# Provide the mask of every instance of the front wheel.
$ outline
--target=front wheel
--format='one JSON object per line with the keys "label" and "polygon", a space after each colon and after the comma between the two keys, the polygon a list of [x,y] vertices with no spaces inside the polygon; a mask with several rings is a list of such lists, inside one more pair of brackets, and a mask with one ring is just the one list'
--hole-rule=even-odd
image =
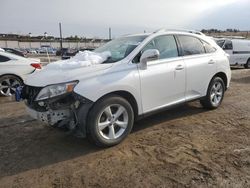
{"label": "front wheel", "polygon": [[219,77],[214,77],[216,78],[213,78],[209,85],[207,92],[207,94],[204,99],[200,100],[201,105],[205,108],[210,109],[214,109],[218,108],[222,101],[224,96],[225,89],[225,85],[223,80]]}
{"label": "front wheel", "polygon": [[130,132],[133,126],[134,120],[134,114],[133,109],[128,101],[121,97],[116,95],[105,97],[99,101],[96,102],[90,111],[88,116],[87,125],[87,137],[98,146],[103,147],[109,147],[118,144],[123,141]]}

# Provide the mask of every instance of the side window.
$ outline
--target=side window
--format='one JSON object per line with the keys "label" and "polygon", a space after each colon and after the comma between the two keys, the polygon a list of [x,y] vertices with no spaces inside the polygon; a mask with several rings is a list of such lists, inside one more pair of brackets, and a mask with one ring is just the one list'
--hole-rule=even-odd
{"label": "side window", "polygon": [[162,59],[169,58],[178,57],[178,52],[176,42],[174,37],[169,35],[167,36],[160,36],[154,39],[154,41],[156,49],[158,49],[160,53],[160,58],[158,59]]}
{"label": "side window", "polygon": [[159,36],[155,38],[150,42],[142,49],[141,53],[136,56],[133,61],[134,63],[138,63],[140,59],[141,54],[145,51],[149,49],[155,49],[159,50],[160,55],[159,59],[164,59],[169,58],[178,57],[178,51],[176,42],[174,36],[168,35],[164,36]]}
{"label": "side window", "polygon": [[221,47],[222,48],[225,42],[225,40],[216,40],[217,45]]}
{"label": "side window", "polygon": [[6,62],[10,60],[9,58],[4,56],[0,55],[0,64],[2,62]]}
{"label": "side window", "polygon": [[203,41],[203,44],[205,48],[206,53],[212,53],[216,51],[216,48],[209,44]]}
{"label": "side window", "polygon": [[204,46],[203,45],[201,41],[197,38],[190,36],[178,36],[180,42],[182,47],[183,53],[184,56],[200,54],[204,54],[205,52]]}
{"label": "side window", "polygon": [[226,41],[223,48],[225,50],[232,50],[233,48],[233,46],[232,41]]}

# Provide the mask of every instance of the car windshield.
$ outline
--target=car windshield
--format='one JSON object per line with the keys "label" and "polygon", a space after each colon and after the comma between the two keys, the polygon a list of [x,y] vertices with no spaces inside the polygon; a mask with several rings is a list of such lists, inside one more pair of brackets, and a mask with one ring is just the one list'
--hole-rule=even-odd
{"label": "car windshield", "polygon": [[134,36],[124,37],[116,39],[113,40],[98,48],[93,51],[99,53],[100,53],[108,51],[112,54],[111,55],[104,63],[113,63],[121,60],[128,56],[147,36],[148,35],[144,35],[140,36]]}

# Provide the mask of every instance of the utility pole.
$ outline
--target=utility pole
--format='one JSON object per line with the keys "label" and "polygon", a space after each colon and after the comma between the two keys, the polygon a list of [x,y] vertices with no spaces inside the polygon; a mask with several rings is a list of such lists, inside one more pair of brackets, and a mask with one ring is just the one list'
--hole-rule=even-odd
{"label": "utility pole", "polygon": [[113,39],[112,38],[112,32],[110,26],[109,28],[109,40]]}
{"label": "utility pole", "polygon": [[61,56],[63,56],[62,45],[62,39],[63,41],[62,37],[62,33],[61,24],[60,22],[59,24],[60,38],[60,46]]}
{"label": "utility pole", "polygon": [[29,44],[31,50],[31,32],[29,32]]}

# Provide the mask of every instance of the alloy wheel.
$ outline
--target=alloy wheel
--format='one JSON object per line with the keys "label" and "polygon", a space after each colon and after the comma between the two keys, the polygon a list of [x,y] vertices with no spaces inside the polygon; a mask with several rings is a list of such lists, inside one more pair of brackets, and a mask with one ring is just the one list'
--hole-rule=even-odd
{"label": "alloy wheel", "polygon": [[2,81],[1,79],[0,86],[0,93],[5,96],[10,96],[14,94],[16,90],[17,87],[21,85],[20,81],[19,81],[16,79],[12,77],[8,77],[4,78]]}
{"label": "alloy wheel", "polygon": [[223,95],[223,88],[222,84],[218,81],[217,81],[213,84],[210,94],[210,98],[211,102],[214,106],[218,106],[220,103],[222,99]]}
{"label": "alloy wheel", "polygon": [[128,113],[126,109],[122,105],[118,104],[108,105],[104,110],[102,110],[98,118],[98,124],[97,124],[100,135],[104,138],[108,140],[116,139],[123,135],[128,125]]}

